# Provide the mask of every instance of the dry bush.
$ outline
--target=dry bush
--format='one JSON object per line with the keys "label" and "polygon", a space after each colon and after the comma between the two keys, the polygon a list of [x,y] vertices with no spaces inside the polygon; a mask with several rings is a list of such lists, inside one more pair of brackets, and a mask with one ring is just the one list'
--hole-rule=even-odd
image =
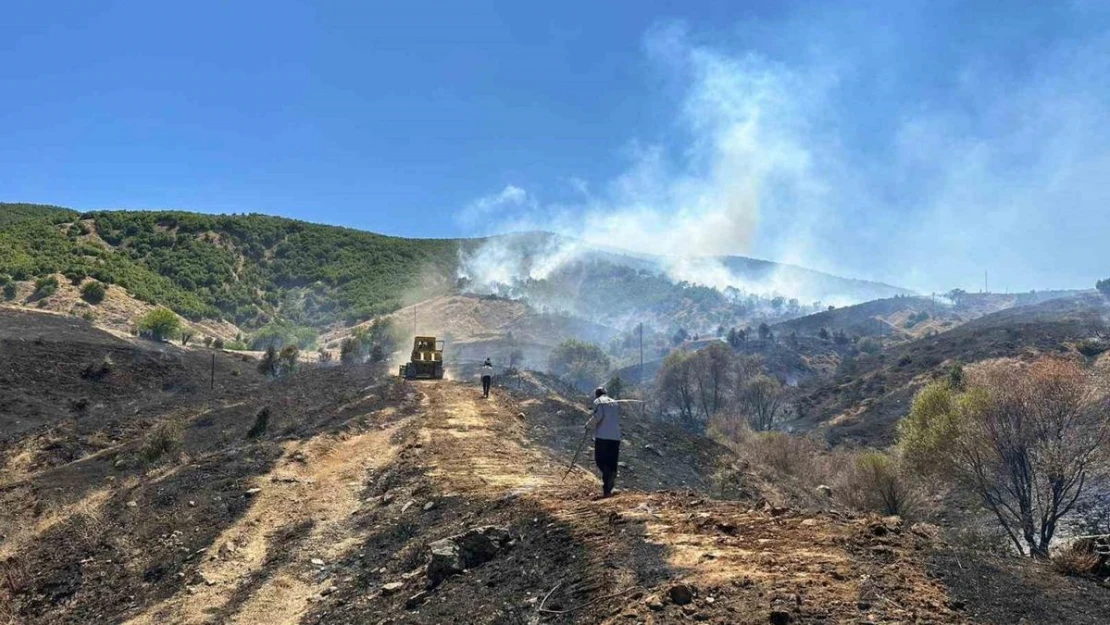
{"label": "dry bush", "polygon": [[1051,562],[1055,570],[1065,575],[1082,576],[1092,576],[1102,574],[1107,563],[1107,554],[1099,552],[1096,542],[1091,539],[1082,539],[1074,542],[1064,549],[1055,551],[1051,557]]}
{"label": "dry bush", "polygon": [[66,529],[69,536],[78,541],[86,548],[91,548],[96,546],[104,535],[107,526],[99,509],[90,506],[76,512],[69,517],[66,522]]}
{"label": "dry bush", "polygon": [[101,360],[88,364],[81,370],[81,377],[85,379],[94,380],[100,380],[110,374],[114,366],[114,362],[109,355],[105,355]]}
{"label": "dry bush", "polygon": [[734,449],[745,444],[754,435],[746,418],[734,413],[719,413],[709,420],[706,430],[706,436],[718,443]]}
{"label": "dry bush", "polygon": [[781,474],[812,482],[820,474],[818,458],[825,450],[821,444],[809,437],[793,435],[781,432],[765,432],[753,436],[745,446],[748,454],[753,461]]}
{"label": "dry bush", "polygon": [[173,420],[164,420],[154,426],[148,435],[140,451],[140,455],[146,463],[151,464],[157,461],[164,456],[177,450],[181,447],[184,437],[184,431],[180,423]]}
{"label": "dry bush", "polygon": [[874,512],[886,515],[897,515],[906,518],[912,517],[919,503],[918,493],[906,477],[900,462],[895,456],[883,452],[869,451],[849,454],[834,475],[829,475],[829,482],[836,484],[834,491],[841,502],[854,509]]}
{"label": "dry bush", "polygon": [[953,529],[945,533],[945,542],[953,547],[954,551],[965,553],[971,556],[987,555],[1005,557],[1011,557],[1015,554],[1011,541],[1006,533],[998,527],[970,526]]}

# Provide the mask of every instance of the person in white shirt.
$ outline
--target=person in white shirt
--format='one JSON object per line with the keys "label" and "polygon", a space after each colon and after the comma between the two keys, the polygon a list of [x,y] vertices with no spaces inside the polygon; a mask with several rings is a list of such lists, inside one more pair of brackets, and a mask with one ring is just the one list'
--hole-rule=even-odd
{"label": "person in white shirt", "polygon": [[487,358],[481,368],[481,381],[483,389],[483,398],[488,398],[489,396],[491,386],[493,371],[493,366],[490,359]]}
{"label": "person in white shirt", "polygon": [[618,467],[621,436],[619,408],[619,403],[608,396],[604,388],[599,387],[595,390],[594,411],[585,427],[587,431],[593,428],[595,448],[595,461],[602,474],[603,489],[602,497],[611,497],[614,488]]}

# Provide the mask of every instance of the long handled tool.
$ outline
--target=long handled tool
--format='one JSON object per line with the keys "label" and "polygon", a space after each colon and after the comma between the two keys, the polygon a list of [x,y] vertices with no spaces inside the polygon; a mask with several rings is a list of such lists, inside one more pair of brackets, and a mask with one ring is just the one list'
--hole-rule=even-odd
{"label": "long handled tool", "polygon": [[576,464],[578,459],[586,444],[589,434],[589,430],[586,430],[580,443],[566,472],[560,481],[561,485],[573,469]]}
{"label": "long handled tool", "polygon": [[[561,485],[573,469],[577,462],[578,458],[585,446],[589,436],[589,428],[584,433],[583,437],[566,472],[560,481]],[[643,400],[626,399],[622,400],[613,400],[622,403],[643,403]]]}

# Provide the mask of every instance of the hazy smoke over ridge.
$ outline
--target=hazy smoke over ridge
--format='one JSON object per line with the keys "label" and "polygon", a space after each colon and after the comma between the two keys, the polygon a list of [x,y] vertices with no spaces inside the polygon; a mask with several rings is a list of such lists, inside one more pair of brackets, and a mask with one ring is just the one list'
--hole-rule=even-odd
{"label": "hazy smoke over ridge", "polygon": [[[464,214],[496,213],[502,231],[546,229],[593,244],[668,256],[662,268],[672,277],[714,286],[803,296],[788,278],[748,284],[719,263],[696,257],[731,254],[751,255],[928,291],[978,287],[985,269],[992,272],[994,286],[1018,289],[1089,286],[1105,270],[1094,256],[1110,226],[1110,188],[1104,184],[1110,165],[1110,37],[1091,24],[1105,23],[1106,11],[1081,2],[1047,15],[1007,15],[1014,40],[1001,50],[968,48],[997,26],[988,20],[970,27],[956,10],[883,12],[882,29],[875,28],[874,12],[819,9],[762,27],[763,41],[746,42],[742,50],[697,42],[681,26],[669,25],[647,35],[647,55],[684,89],[676,124],[681,139],[647,145],[633,143],[627,170],[592,193],[576,178],[577,200],[546,202],[516,184],[473,203]],[[526,262],[505,250],[488,249],[464,263],[464,271],[481,283],[495,265],[502,278],[533,277],[576,257],[577,247],[544,250]],[[1024,45],[1022,32],[1034,33],[1039,20],[1049,20],[1070,36]],[[971,42],[940,48],[923,31]]]}
{"label": "hazy smoke over ridge", "polygon": [[802,139],[813,132],[800,101],[817,105],[819,77],[797,77],[754,56],[737,59],[689,46],[682,30],[675,26],[649,36],[648,53],[675,72],[693,78],[680,112],[680,124],[692,140],[682,156],[673,158],[660,146],[632,146],[630,167],[598,195],[589,195],[582,203],[542,205],[522,188],[510,185],[498,193],[476,200],[463,212],[461,220],[468,224],[495,213],[504,231],[547,230],[584,242],[549,245],[526,257],[496,239],[462,260],[463,274],[479,283],[509,284],[520,278],[542,278],[559,265],[576,259],[589,245],[664,257],[660,269],[675,279],[721,288],[732,285],[754,293],[785,292],[789,285],[772,282],[748,283],[708,256],[748,254],[763,211],[780,209],[785,203],[816,205],[822,195],[821,173],[815,171],[816,159]]}

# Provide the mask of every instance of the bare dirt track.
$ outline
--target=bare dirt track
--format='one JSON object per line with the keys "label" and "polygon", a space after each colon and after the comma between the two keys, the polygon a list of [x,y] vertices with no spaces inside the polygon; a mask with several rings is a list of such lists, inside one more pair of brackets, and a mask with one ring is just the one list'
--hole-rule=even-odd
{"label": "bare dirt track", "polygon": [[[911,622],[920,617],[936,622],[965,622],[959,611],[949,608],[943,587],[929,579],[915,553],[929,542],[894,520],[807,515],[751,502],[712,501],[691,492],[627,492],[608,500],[592,500],[597,480],[579,469],[561,485],[562,458],[527,438],[529,416],[520,419],[516,403],[502,394],[485,403],[474,389],[442,381],[421,386],[427,396],[426,413],[412,421],[400,462],[375,479],[372,494],[381,502],[362,517],[370,536],[362,548],[360,575],[325,598],[308,619],[317,623],[394,622],[398,623],[671,622],[766,623],[773,616],[796,622]],[[498,558],[424,594],[423,561],[412,548],[478,524],[508,526],[516,544]],[[690,602],[679,606],[670,596],[675,585],[686,585],[694,591]],[[397,528],[404,528],[405,541],[397,540]]]}

